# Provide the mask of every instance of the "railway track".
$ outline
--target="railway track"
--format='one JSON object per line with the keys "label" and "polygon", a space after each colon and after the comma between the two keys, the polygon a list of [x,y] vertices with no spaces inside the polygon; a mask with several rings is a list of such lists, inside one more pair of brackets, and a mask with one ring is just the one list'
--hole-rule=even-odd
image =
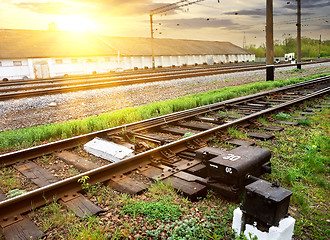
{"label": "railway track", "polygon": [[[2,82],[0,85],[0,100],[4,101],[5,100],[28,97],[54,94],[78,91],[104,88],[128,85],[151,82],[183,78],[229,73],[236,72],[259,70],[265,69],[264,64],[254,64],[248,63],[246,64],[239,64],[231,66],[210,66],[194,68],[171,69],[143,72],[132,72],[123,74],[111,75],[83,76],[59,78],[38,80]],[[321,60],[307,61],[302,64],[311,64],[329,61],[329,59],[323,59]],[[277,64],[276,68],[292,66],[292,64]]]}
{"label": "railway track", "polygon": [[[17,237],[19,229],[27,229],[19,236],[23,239],[27,239],[31,236],[38,237],[43,234],[24,216],[32,209],[43,206],[49,201],[58,200],[69,208],[82,210],[75,213],[81,217],[85,214],[97,214],[103,210],[95,205],[81,194],[82,187],[78,180],[88,176],[88,184],[104,183],[108,184],[116,190],[135,194],[143,191],[149,186],[132,177],[132,173],[138,173],[148,179],[166,181],[170,180],[175,188],[180,190],[186,196],[193,199],[204,195],[207,189],[211,189],[230,198],[236,198],[243,190],[248,181],[244,176],[248,173],[257,177],[270,170],[269,161],[269,150],[252,147],[252,143],[233,139],[226,139],[225,130],[233,126],[247,127],[257,118],[289,107],[315,97],[320,97],[330,92],[330,77],[323,77],[317,79],[261,93],[255,94],[147,120],[68,139],[28,149],[1,155],[0,162],[2,166],[13,167],[36,186],[28,193],[0,202],[0,225],[4,232],[6,238]],[[122,160],[115,153],[110,156],[110,162],[103,160],[99,166],[87,158],[91,153],[79,155],[82,147],[99,141],[105,141],[110,142],[118,148],[117,154],[129,151]],[[81,173],[72,177],[61,180],[37,164],[37,159],[47,155],[51,154],[62,161],[81,169]],[[262,159],[259,165],[251,168],[241,176],[237,175],[235,166],[225,166],[224,170],[227,174],[224,179],[212,178],[212,171],[216,171],[220,166],[212,168],[212,164],[216,164],[215,158],[221,156],[234,162],[241,158],[247,161],[257,155]],[[214,139],[225,141],[239,147],[229,151],[224,151],[211,147]],[[259,134],[255,132],[249,132],[249,136],[265,140],[274,137],[270,134]],[[280,127],[258,126],[257,127],[274,131],[281,131]],[[283,122],[280,124],[296,124],[293,122]]]}

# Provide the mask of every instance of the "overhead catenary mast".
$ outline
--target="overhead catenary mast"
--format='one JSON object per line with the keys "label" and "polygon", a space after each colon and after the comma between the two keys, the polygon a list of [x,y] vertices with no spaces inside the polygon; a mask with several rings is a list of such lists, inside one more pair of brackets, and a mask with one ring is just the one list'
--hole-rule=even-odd
{"label": "overhead catenary mast", "polygon": [[274,79],[274,53],[273,34],[273,0],[267,0],[266,3],[266,80],[269,81],[273,81]]}
{"label": "overhead catenary mast", "polygon": [[301,0],[297,0],[297,69],[301,69]]}
{"label": "overhead catenary mast", "polygon": [[183,7],[194,4],[199,2],[206,1],[204,0],[180,0],[180,1],[160,7],[150,11],[150,17],[151,35],[151,41],[152,59],[152,67],[155,68],[155,64],[154,47],[153,38],[154,40],[153,21],[153,15],[162,13],[167,12],[171,10],[177,9],[181,7]]}

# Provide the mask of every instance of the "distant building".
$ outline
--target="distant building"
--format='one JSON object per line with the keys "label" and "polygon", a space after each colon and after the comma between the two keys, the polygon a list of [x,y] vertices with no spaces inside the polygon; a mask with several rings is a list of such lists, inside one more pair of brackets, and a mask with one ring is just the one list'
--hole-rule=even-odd
{"label": "distant building", "polygon": [[155,67],[166,67],[188,65],[254,61],[255,55],[243,49],[228,42],[187,40],[167,39],[154,39],[152,43],[150,38],[126,37],[117,37],[99,36],[89,33],[78,33],[58,31],[22,30],[9,30],[5,29],[0,31],[0,80],[7,79],[27,79],[50,78],[59,76],[72,75],[104,73],[113,71],[119,68],[124,69],[131,69],[152,68],[152,45],[154,50],[155,62]]}

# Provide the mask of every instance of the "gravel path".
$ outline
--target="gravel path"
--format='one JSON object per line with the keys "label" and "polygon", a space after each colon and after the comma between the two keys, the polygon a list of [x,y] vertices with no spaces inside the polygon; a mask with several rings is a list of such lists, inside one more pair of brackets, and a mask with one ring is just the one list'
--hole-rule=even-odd
{"label": "gravel path", "polygon": [[[85,91],[70,93],[19,99],[0,102],[0,131],[36,126],[44,124],[61,122],[85,117],[129,107],[138,106],[153,102],[161,101],[197,93],[204,92],[229,86],[233,86],[265,80],[265,71],[259,70],[257,71],[234,73],[174,80],[125,86],[103,89]],[[313,75],[326,72],[330,72],[330,63],[315,64],[303,66],[304,71],[301,73],[291,73],[287,70],[295,69],[295,66],[280,69],[275,71],[275,79],[286,79],[294,77],[301,77]]]}

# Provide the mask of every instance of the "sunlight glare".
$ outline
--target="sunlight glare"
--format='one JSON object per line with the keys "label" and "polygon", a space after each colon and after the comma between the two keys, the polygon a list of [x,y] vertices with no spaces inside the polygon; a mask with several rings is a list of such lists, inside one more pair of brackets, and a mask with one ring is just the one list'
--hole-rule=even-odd
{"label": "sunlight glare", "polygon": [[66,31],[71,31],[80,32],[91,31],[95,30],[95,26],[93,22],[89,19],[85,17],[79,16],[60,16],[56,21],[56,22],[58,26],[59,30]]}

